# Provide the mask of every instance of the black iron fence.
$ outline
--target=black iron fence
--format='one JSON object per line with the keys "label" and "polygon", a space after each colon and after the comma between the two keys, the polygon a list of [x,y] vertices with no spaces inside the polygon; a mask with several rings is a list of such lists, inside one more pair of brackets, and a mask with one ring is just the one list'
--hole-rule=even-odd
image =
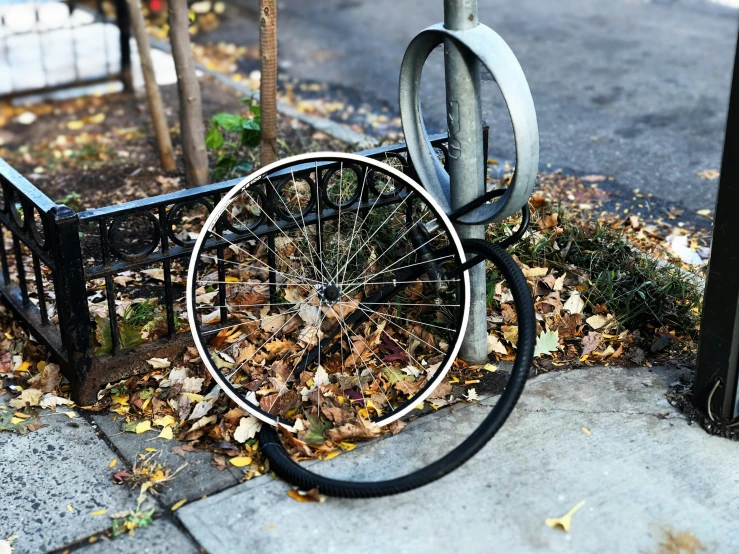
{"label": "black iron fence", "polygon": [[120,79],[127,90],[132,88],[129,18],[126,0],[2,0],[0,4],[0,98],[47,92]]}
{"label": "black iron fence", "polygon": [[[2,236],[0,293],[36,338],[47,346],[71,383],[74,400],[83,405],[93,402],[101,385],[148,370],[147,358],[175,358],[192,342],[183,314],[187,265],[196,236],[213,207],[239,180],[233,180],[77,213],[65,206],[56,204],[7,164],[0,159],[0,232]],[[414,177],[404,143],[364,151],[360,154],[384,161]],[[136,305],[150,303],[159,310],[155,317],[149,316],[145,334],[130,324]],[[275,216],[274,221],[262,222],[258,233],[273,238],[284,221]],[[432,136],[432,142],[444,157],[446,136]],[[318,169],[323,175],[333,170],[328,163]],[[224,321],[228,314],[222,309],[217,321]],[[269,200],[265,198],[263,208],[270,212]],[[215,247],[222,249],[228,247],[226,242]],[[226,294],[222,283],[219,295]],[[221,261],[220,272],[225,276]]]}

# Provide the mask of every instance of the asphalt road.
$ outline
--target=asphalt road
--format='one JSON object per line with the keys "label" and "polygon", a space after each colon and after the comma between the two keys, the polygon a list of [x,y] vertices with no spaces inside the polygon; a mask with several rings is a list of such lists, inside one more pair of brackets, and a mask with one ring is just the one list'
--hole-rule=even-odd
{"label": "asphalt road", "polygon": [[[736,9],[702,0],[516,0],[479,0],[480,21],[495,29],[514,50],[528,78],[537,109],[540,132],[542,163],[612,176],[621,183],[694,210],[713,207],[718,181],[701,179],[697,174],[706,169],[719,169],[738,22]],[[278,28],[280,62],[291,77],[357,90],[374,104],[397,109],[398,68],[407,44],[419,30],[443,19],[441,0],[285,0],[279,3]],[[483,82],[484,117],[492,126],[491,154],[512,159],[514,152],[507,112],[493,82]],[[441,129],[445,121],[442,53],[436,51],[424,72],[424,111],[429,129]],[[255,6],[256,0],[239,0],[244,7]]]}

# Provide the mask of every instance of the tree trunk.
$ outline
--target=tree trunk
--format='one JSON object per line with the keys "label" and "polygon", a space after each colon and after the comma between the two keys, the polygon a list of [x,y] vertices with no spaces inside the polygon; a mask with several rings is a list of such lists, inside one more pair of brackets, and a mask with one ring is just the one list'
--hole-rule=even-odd
{"label": "tree trunk", "polygon": [[276,0],[260,0],[260,44],[261,66],[260,100],[261,118],[261,140],[260,159],[262,167],[277,160],[277,115],[276,98],[277,76],[277,45],[276,22],[277,17]]}
{"label": "tree trunk", "polygon": [[181,135],[186,173],[186,179],[188,187],[202,186],[208,183],[209,177],[208,161],[205,143],[205,133],[199,84],[196,76],[189,35],[189,12],[186,0],[169,0],[169,9],[170,39],[175,64],[180,104],[180,117]]}
{"label": "tree trunk", "polygon": [[168,126],[162,103],[161,95],[156,80],[145,23],[141,8],[140,0],[129,0],[129,6],[132,24],[137,42],[146,89],[147,98],[162,166],[165,171],[174,171],[176,168]]}

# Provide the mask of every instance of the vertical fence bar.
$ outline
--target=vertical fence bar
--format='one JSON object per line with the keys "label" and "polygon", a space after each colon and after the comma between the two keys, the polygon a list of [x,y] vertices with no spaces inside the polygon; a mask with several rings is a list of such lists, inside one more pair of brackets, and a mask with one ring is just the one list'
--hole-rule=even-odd
{"label": "vertical fence bar", "polygon": [[54,263],[53,271],[59,324],[62,344],[67,354],[67,362],[63,369],[72,386],[72,394],[76,401],[86,404],[93,400],[100,382],[90,378],[90,370],[92,365],[90,316],[87,301],[87,294],[79,234],[79,220],[75,212],[66,206],[58,206],[53,209],[49,235],[50,247]]}
{"label": "vertical fence bar", "polygon": [[[276,281],[276,276],[275,235],[271,232],[267,237],[267,244],[268,252],[267,252],[269,272],[268,278],[269,282],[269,303],[277,302]],[[266,206],[263,207],[270,221],[276,221],[274,207],[277,200],[276,193],[273,186],[267,187],[265,184],[266,198]],[[302,210],[299,197],[298,198],[298,207]],[[297,183],[293,182],[296,187]],[[288,272],[291,269],[287,268]]]}
{"label": "vertical fence bar", "polygon": [[[168,336],[172,337],[175,333],[174,311],[171,278],[171,260],[165,259],[163,264],[165,295],[165,301],[167,317],[167,322]],[[166,205],[161,205],[158,210],[161,233],[161,246],[163,254],[169,254],[168,227],[168,223]]]}
{"label": "vertical fence bar", "polygon": [[40,313],[43,326],[48,324],[48,316],[45,296],[39,259],[37,255],[33,254],[32,256],[33,260],[33,264],[36,283],[36,288],[38,299],[38,306]]}
{"label": "vertical fence bar", "polygon": [[[480,66],[476,57],[460,48],[448,38],[444,47],[447,117],[449,135],[447,160],[450,179],[451,209],[456,209],[476,199],[485,193],[485,186],[482,120],[480,97]],[[474,364],[487,362],[486,280],[484,263],[470,269],[470,315],[463,343],[459,355],[466,361]],[[451,30],[464,30],[478,26],[477,0],[444,0],[444,27]],[[455,226],[461,239],[485,239],[485,225],[460,225]]]}
{"label": "vertical fence bar", "polygon": [[[108,275],[105,279],[106,297],[108,305],[109,324],[111,332],[111,345],[112,355],[118,352],[118,329],[115,302],[116,293],[115,288],[115,284],[112,276]],[[107,218],[101,218],[99,222],[99,231],[102,253],[102,257],[103,265],[107,267],[110,262],[110,252],[109,237],[107,231]]]}
{"label": "vertical fence bar", "polygon": [[738,42],[735,60],[718,194],[717,198],[710,259],[706,283],[701,324],[697,369],[693,392],[694,402],[704,410],[710,403],[711,412],[726,418],[739,416],[739,397],[737,393],[739,364],[739,250],[736,245],[739,234],[739,220],[736,216],[739,203],[739,107],[739,47]]}
{"label": "vertical fence bar", "polygon": [[23,261],[23,257],[20,242],[17,235],[13,234],[13,242],[16,265],[16,270],[19,283],[18,283],[21,293],[23,305],[28,304],[28,297],[27,286]]}
{"label": "vertical fence bar", "polygon": [[[226,280],[226,273],[224,260],[225,258],[225,249],[222,245],[216,247],[218,261],[217,266],[219,286],[219,313],[220,321],[224,324],[228,319],[228,311],[226,307],[227,303],[225,278]],[[223,222],[223,217],[216,222],[216,230],[221,237],[225,237],[225,226]],[[217,206],[221,196],[219,193],[214,196],[214,206]]]}
{"label": "vertical fence bar", "polygon": [[121,75],[121,80],[126,91],[133,91],[133,80],[131,64],[131,56],[130,41],[131,37],[130,26],[130,19],[126,0],[115,0],[116,16],[116,20],[120,35]]}
{"label": "vertical fence bar", "polygon": [[2,272],[4,281],[8,286],[10,283],[10,276],[8,263],[4,240],[5,228],[0,224],[0,262],[2,266]]}

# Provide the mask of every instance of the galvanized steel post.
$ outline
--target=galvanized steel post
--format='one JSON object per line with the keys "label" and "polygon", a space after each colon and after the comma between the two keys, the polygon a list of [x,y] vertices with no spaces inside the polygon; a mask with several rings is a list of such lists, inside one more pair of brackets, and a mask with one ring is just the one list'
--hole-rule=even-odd
{"label": "galvanized steel post", "polygon": [[[448,148],[448,171],[450,179],[450,192],[451,208],[455,210],[485,194],[485,157],[487,153],[483,151],[483,137],[480,95],[480,66],[477,56],[463,49],[447,37],[444,47],[447,117],[449,137]],[[471,292],[470,317],[460,355],[463,360],[473,364],[484,363],[487,359],[486,280],[484,264],[478,264],[470,270],[470,286]],[[477,0],[444,0],[444,28],[451,30],[465,30],[478,26]],[[486,225],[471,225],[457,224],[456,229],[461,239],[485,238]]]}

